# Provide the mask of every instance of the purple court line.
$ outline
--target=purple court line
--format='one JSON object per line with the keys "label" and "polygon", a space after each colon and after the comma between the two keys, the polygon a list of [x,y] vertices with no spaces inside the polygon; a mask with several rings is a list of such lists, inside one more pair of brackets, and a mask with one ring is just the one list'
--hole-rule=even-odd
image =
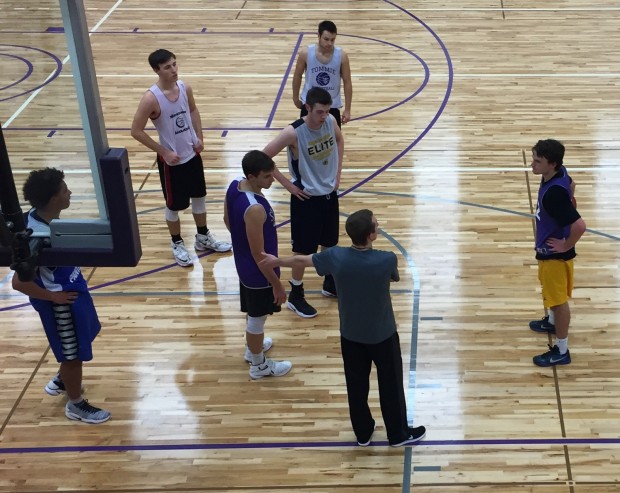
{"label": "purple court line", "polygon": [[287,81],[294,62],[300,46],[303,39],[303,33],[300,33],[295,47],[292,54],[286,71],[284,75],[278,92],[271,111],[269,117],[265,126],[265,128],[270,128],[275,115],[276,110],[283,92],[286,86]]}
{"label": "purple court line", "polygon": [[386,3],[395,7],[414,19],[426,29],[435,39],[444,53],[448,67],[448,83],[444,97],[438,111],[423,131],[415,138],[413,142],[409,145],[389,162],[355,185],[341,193],[338,197],[343,197],[367,183],[385,171],[397,162],[422,140],[435,124],[446,108],[452,89],[454,75],[454,71],[451,58],[445,45],[436,33],[425,23],[413,14],[389,0],[382,0]]}
{"label": "purple court line", "polygon": [[20,79],[4,87],[0,87],[0,91],[5,90],[14,86],[20,83],[26,79],[31,75],[33,71],[33,67],[32,63],[28,60],[22,57],[15,55],[4,53],[0,53],[0,56],[4,56],[17,59],[23,61],[27,66],[27,71],[25,75]]}
{"label": "purple court line", "polygon": [[419,56],[415,53],[403,47],[390,42],[369,37],[343,34],[343,36],[374,41],[390,46],[403,51],[407,53],[418,60],[423,67],[425,76],[423,82],[419,88],[406,98],[401,101],[381,110],[365,115],[356,118],[352,118],[351,121],[361,120],[378,115],[391,110],[404,104],[412,99],[420,93],[425,88],[429,81],[430,77],[430,71],[427,63]]}
{"label": "purple court line", "polygon": [[[359,448],[358,442],[342,441],[336,442],[274,442],[252,443],[215,443],[207,444],[191,443],[187,444],[129,445],[112,445],[29,447],[12,447],[0,448],[0,455],[16,454],[49,453],[111,452],[140,451],[232,450],[255,449],[268,449],[315,448],[319,449],[330,448]],[[620,445],[620,438],[569,438],[547,439],[524,439],[483,439],[461,440],[424,440],[417,443],[413,447],[501,446],[559,446],[582,445]],[[372,441],[370,447],[389,447],[388,441]]]}
{"label": "purple court line", "polygon": [[6,98],[0,99],[0,103],[1,102],[7,101],[27,94],[41,88],[56,79],[62,70],[62,63],[60,59],[56,56],[48,51],[33,47],[21,45],[0,44],[0,48],[6,46],[16,48],[20,48],[37,51],[41,53],[45,54],[52,58],[56,63],[56,68],[52,75],[41,84],[33,88],[16,95]]}

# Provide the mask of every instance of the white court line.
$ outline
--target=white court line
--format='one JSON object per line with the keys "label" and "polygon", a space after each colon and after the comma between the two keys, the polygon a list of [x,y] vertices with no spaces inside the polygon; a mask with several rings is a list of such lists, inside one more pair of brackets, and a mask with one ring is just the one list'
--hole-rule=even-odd
{"label": "white court line", "polygon": [[[561,7],[553,8],[486,8],[482,7],[462,8],[419,8],[415,7],[415,12],[460,12],[465,11],[478,12],[484,12],[488,11],[493,12],[499,11],[507,12],[516,11],[537,12],[541,11],[554,12],[574,11],[578,12],[591,11],[619,11],[620,7],[579,7],[565,8]],[[118,10],[125,11],[229,11],[268,12],[272,11],[277,12],[301,12],[314,11],[325,12],[326,8],[242,8],[217,8],[213,7],[193,8],[171,8],[157,7],[153,8],[143,7],[124,7]],[[358,12],[370,11],[385,12],[397,12],[397,9],[393,7],[389,8],[385,7],[381,8],[347,8],[329,7],[329,11]],[[86,9],[89,10],[105,10],[95,7]]]}
{"label": "white court line", "polygon": [[[433,174],[451,172],[464,174],[469,173],[479,174],[484,173],[494,174],[504,172],[516,172],[521,173],[530,168],[518,167],[482,167],[476,168],[431,166],[427,167],[402,168],[391,167],[385,170],[384,173],[428,173]],[[603,166],[579,167],[569,166],[569,172],[576,172],[611,171],[620,171],[620,166]],[[205,174],[239,173],[240,166],[234,167],[211,169],[204,169]],[[343,168],[341,173],[370,173],[377,170],[373,168]],[[92,174],[92,170],[84,168],[85,169],[63,169],[64,174]],[[157,169],[131,169],[131,174],[138,175],[156,173]],[[22,169],[18,170],[13,170],[13,174],[29,174],[31,170],[27,169]]]}
{"label": "white court line", "polygon": [[[44,81],[44,85],[32,93],[8,120],[3,124],[3,128],[8,128],[11,123],[17,118],[45,87],[45,83],[53,76],[54,72],[53,70],[46,78]],[[114,6],[108,10],[108,11],[102,18],[94,27],[89,35],[89,38],[101,25],[116,9],[124,0],[117,0]],[[62,61],[63,66],[67,63],[70,58],[68,54]]]}
{"label": "white court line", "polygon": [[[464,79],[475,78],[479,79],[486,78],[591,78],[616,78],[620,77],[620,73],[534,73],[530,74],[522,73],[486,74],[476,73],[468,74],[455,72],[453,77]],[[252,79],[263,78],[261,79],[274,78],[281,79],[283,74],[254,74],[250,73],[240,74],[206,73],[201,74],[189,73],[183,73],[180,78],[245,78]],[[353,78],[408,78],[419,77],[423,74],[419,73],[407,73],[395,74],[391,73],[357,74],[353,74]],[[153,78],[154,74],[97,74],[97,78]],[[431,77],[447,77],[448,74],[440,73],[438,74],[431,74]],[[74,77],[70,74],[62,74],[58,77]]]}

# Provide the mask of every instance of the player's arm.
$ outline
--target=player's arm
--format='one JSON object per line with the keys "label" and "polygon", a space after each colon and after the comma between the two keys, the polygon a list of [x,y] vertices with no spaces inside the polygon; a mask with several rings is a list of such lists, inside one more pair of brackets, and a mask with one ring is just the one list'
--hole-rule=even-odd
{"label": "player's arm", "polygon": [[342,132],[334,120],[334,127],[338,152],[338,165],[336,185],[336,190],[340,186],[342,167],[343,162],[344,146],[344,140]]}
{"label": "player's arm", "polygon": [[172,151],[167,149],[150,137],[145,131],[149,118],[158,114],[159,110],[159,106],[156,97],[151,91],[147,91],[142,98],[133,119],[131,127],[131,136],[136,140],[155,152],[164,158],[165,162],[171,165],[178,163],[181,158]]}
{"label": "player's arm", "polygon": [[259,203],[251,206],[246,210],[245,217],[246,232],[251,253],[254,260],[265,277],[271,285],[273,289],[275,302],[279,305],[286,301],[286,294],[283,285],[273,269],[260,264],[264,256],[264,246],[263,225],[267,218],[264,208]]}
{"label": "player's arm", "polygon": [[559,253],[563,253],[573,248],[585,232],[586,230],[586,225],[584,220],[581,217],[570,225],[569,237],[563,239],[553,238],[549,238],[546,243],[550,247],[553,252]]}
{"label": "player's arm", "polygon": [[277,267],[288,267],[290,268],[301,267],[305,268],[314,266],[312,259],[314,254],[306,255],[297,255],[285,257],[276,257],[272,255],[262,252],[262,259],[259,264],[259,267],[264,266],[269,269],[273,269]]}
{"label": "player's arm", "polygon": [[225,197],[224,204],[224,213],[223,220],[226,227],[229,232],[230,232],[230,227],[228,211],[228,204],[226,199]]}
{"label": "player's arm", "polygon": [[41,287],[33,281],[22,281],[19,279],[17,274],[14,274],[12,281],[12,288],[32,298],[38,299],[51,302],[58,304],[72,304],[78,296],[78,292],[58,291],[50,291]]}
{"label": "player's arm", "polygon": [[350,65],[348,56],[344,51],[342,53],[341,66],[340,68],[344,91],[345,102],[344,107],[344,111],[341,118],[343,125],[350,121],[350,117],[352,98],[353,89],[352,88],[352,83]]}
{"label": "player's arm", "polygon": [[204,148],[203,139],[203,135],[201,119],[199,111],[196,105],[192,89],[189,85],[185,84],[189,107],[190,111],[190,115],[193,127],[198,139],[198,142],[194,144],[193,149],[198,153],[202,152]]}
{"label": "player's arm", "polygon": [[[297,141],[297,137],[295,131],[291,125],[289,125],[283,129],[278,136],[269,143],[263,150],[264,153],[273,158],[287,146],[296,145]],[[287,191],[301,200],[303,200],[310,197],[305,192],[296,186],[287,178],[286,178],[276,166],[273,172],[274,177]]]}
{"label": "player's arm", "polygon": [[300,90],[302,81],[302,77],[306,70],[307,64],[307,49],[303,48],[300,52],[298,56],[293,77],[292,86],[293,97],[293,101],[295,105],[298,109],[301,109],[303,104],[299,98],[300,94]]}

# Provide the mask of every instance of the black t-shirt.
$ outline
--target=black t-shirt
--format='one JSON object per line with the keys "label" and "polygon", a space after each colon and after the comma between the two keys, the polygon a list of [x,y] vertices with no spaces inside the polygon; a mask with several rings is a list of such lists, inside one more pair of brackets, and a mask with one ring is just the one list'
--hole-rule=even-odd
{"label": "black t-shirt", "polygon": [[[581,217],[573,205],[567,190],[560,186],[551,186],[543,196],[542,205],[552,218],[556,221],[558,225],[563,227],[571,225]],[[545,255],[544,259],[554,259],[569,260],[577,256],[574,247],[566,252],[555,254],[550,257]]]}

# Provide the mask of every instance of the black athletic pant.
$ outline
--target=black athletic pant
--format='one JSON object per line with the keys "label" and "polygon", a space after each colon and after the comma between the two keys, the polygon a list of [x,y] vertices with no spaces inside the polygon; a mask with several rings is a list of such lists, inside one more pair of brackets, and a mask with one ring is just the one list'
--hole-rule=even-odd
{"label": "black athletic pant", "polygon": [[404,394],[402,370],[402,360],[399,337],[397,331],[390,337],[379,344],[366,344],[354,342],[341,337],[341,350],[343,358],[351,422],[358,442],[365,443],[373,433],[375,423],[368,405],[369,385],[369,380],[372,363],[376,364],[379,389],[381,410],[388,437],[388,441],[392,444],[401,442],[409,437],[405,396]]}

